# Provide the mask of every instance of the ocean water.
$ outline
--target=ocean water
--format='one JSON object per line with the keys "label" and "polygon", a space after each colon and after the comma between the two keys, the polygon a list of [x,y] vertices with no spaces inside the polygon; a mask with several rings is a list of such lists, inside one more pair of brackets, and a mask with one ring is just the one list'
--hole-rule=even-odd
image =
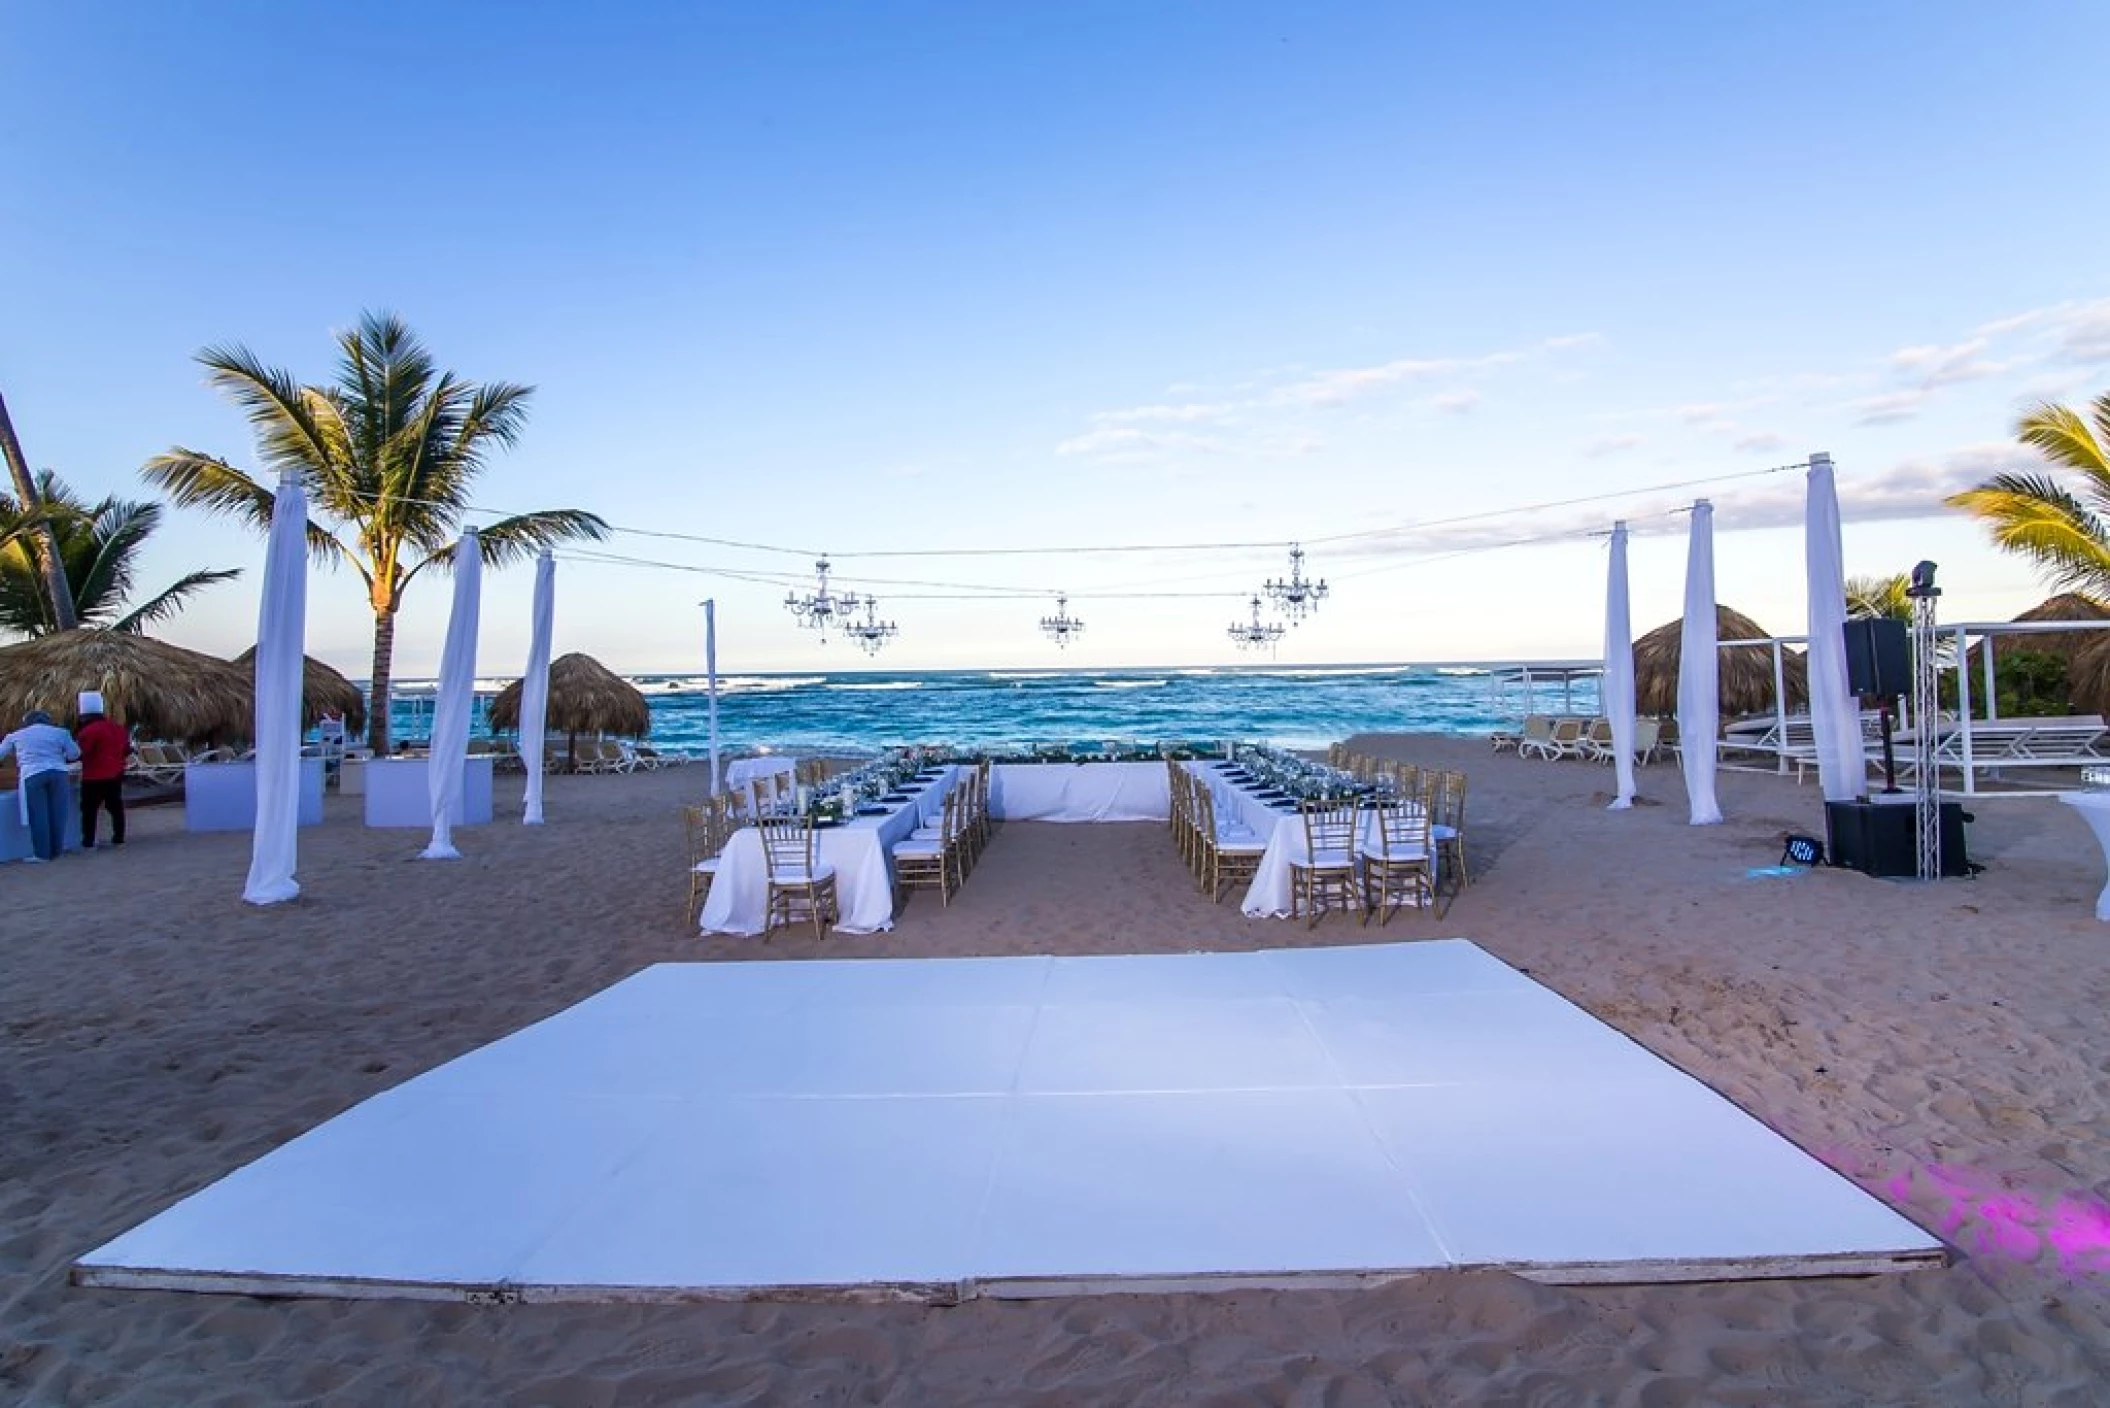
{"label": "ocean water", "polygon": [[[1480,668],[1390,665],[743,675],[720,677],[720,741],[727,751],[758,748],[855,753],[910,741],[985,746],[1099,740],[1242,739],[1310,749],[1361,731],[1398,731],[1474,734],[1515,725],[1527,709],[1523,686]],[[706,684],[700,675],[632,676],[651,704],[655,747],[698,754],[708,749]],[[415,740],[428,735],[432,700],[429,683],[406,682],[396,697],[392,723],[395,738]],[[1565,694],[1559,682],[1535,681],[1529,703],[1539,711],[1596,712],[1596,681],[1584,678]]]}

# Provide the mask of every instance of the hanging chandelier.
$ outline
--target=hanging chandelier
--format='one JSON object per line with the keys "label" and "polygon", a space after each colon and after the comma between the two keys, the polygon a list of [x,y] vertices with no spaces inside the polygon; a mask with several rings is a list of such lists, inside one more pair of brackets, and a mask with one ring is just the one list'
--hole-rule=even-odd
{"label": "hanging chandelier", "polygon": [[863,598],[865,620],[851,621],[846,625],[846,633],[869,655],[876,655],[899,631],[892,621],[881,622],[876,615],[877,599],[868,595]]}
{"label": "hanging chandelier", "polygon": [[1329,588],[1323,580],[1306,579],[1303,572],[1305,554],[1300,545],[1293,544],[1290,555],[1292,567],[1287,580],[1270,579],[1264,583],[1264,592],[1295,625],[1329,595]]}
{"label": "hanging chandelier", "polygon": [[1282,624],[1263,622],[1261,618],[1262,599],[1257,594],[1251,598],[1251,622],[1232,621],[1226,633],[1242,649],[1254,649],[1274,645],[1286,631]]}
{"label": "hanging chandelier", "polygon": [[784,604],[798,619],[799,625],[819,632],[824,644],[829,626],[840,622],[848,624],[861,603],[857,594],[832,594],[827,580],[832,566],[825,556],[816,562],[817,589],[803,597],[794,592],[787,593]]}
{"label": "hanging chandelier", "polygon": [[1059,593],[1057,613],[1052,616],[1044,616],[1040,622],[1040,628],[1059,647],[1066,647],[1072,639],[1082,634],[1086,626],[1082,620],[1069,616],[1066,609],[1067,595]]}

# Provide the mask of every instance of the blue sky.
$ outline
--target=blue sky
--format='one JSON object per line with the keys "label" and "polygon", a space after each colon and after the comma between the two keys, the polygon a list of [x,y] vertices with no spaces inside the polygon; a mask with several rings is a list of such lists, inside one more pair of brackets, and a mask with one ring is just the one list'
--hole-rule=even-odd
{"label": "blue sky", "polygon": [[[1756,471],[1826,449],[1839,464],[1849,571],[1941,562],[1951,619],[2007,617],[2045,592],[1938,498],[2022,458],[2009,433],[2022,405],[2110,390],[2099,75],[2110,15],[2100,3],[1976,5],[759,4],[661,7],[158,5],[12,6],[0,62],[0,140],[11,192],[0,222],[0,382],[31,460],[92,492],[147,496],[137,465],[174,443],[253,463],[247,431],[190,360],[203,345],[237,341],[314,382],[330,375],[333,334],[368,309],[395,309],[462,375],[537,385],[527,437],[482,483],[492,510],[584,506],[622,526],[782,546],[778,554],[622,534],[606,550],[667,568],[566,559],[559,571],[558,643],[635,671],[698,667],[703,596],[720,601],[722,663],[731,671],[862,667],[856,651],[795,629],[775,585],[705,573],[805,573],[822,550],[902,628],[879,667],[1239,663],[1224,631],[1283,548],[1104,554],[1098,546],[1306,541],[1334,596],[1279,647],[1284,662],[1592,655],[1601,644],[1602,543],[1579,535],[1631,516],[1636,628],[1677,614],[1684,556],[1678,501],[1716,500],[1719,595],[1783,633],[1801,628],[1798,473],[1521,513],[1528,506]],[[193,511],[173,511],[147,563],[150,587],[200,565],[247,568],[166,628],[175,641],[230,655],[252,641],[262,540]],[[363,676],[372,627],[355,579],[341,573],[311,588],[310,650]],[[502,676],[525,658],[528,571],[486,577],[481,670]],[[437,578],[413,586],[398,628],[399,672],[434,669],[448,600]],[[1061,654],[1032,628],[1061,588],[1090,630]],[[1002,547],[1068,549],[1038,556],[859,559],[858,552]],[[1028,593],[1008,600],[937,600],[959,586]]]}

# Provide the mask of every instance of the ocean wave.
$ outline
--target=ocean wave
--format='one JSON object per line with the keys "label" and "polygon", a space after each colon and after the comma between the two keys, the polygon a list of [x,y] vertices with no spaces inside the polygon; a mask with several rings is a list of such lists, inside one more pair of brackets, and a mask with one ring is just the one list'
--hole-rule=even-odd
{"label": "ocean wave", "polygon": [[1169,682],[1163,679],[1127,680],[1094,679],[1093,684],[1094,688],[1124,690],[1163,687]]}
{"label": "ocean wave", "polygon": [[778,692],[826,684],[826,676],[798,677],[757,677],[733,676],[720,679],[719,688],[721,693],[750,692]]}
{"label": "ocean wave", "polygon": [[829,684],[824,687],[829,692],[884,692],[922,689],[923,682],[908,680],[900,681],[854,684]]}

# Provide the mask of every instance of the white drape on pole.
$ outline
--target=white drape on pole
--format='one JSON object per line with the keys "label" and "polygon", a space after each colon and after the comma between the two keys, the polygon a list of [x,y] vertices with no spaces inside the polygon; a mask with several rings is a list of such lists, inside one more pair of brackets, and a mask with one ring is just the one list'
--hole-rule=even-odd
{"label": "white drape on pole", "polygon": [[715,601],[711,599],[704,602],[706,614],[706,653],[708,700],[708,741],[711,794],[715,797],[722,789],[721,772],[721,755],[718,712],[718,680],[716,654]]}
{"label": "white drape on pole", "polygon": [[1615,758],[1616,796],[1607,809],[1631,809],[1635,792],[1634,759],[1636,697],[1627,560],[1628,526],[1621,520],[1612,531],[1608,572],[1605,651],[1601,702],[1610,727]]}
{"label": "white drape on pole", "polygon": [[548,697],[548,681],[553,628],[554,564],[552,552],[545,547],[538,557],[532,603],[530,652],[523,680],[519,721],[520,751],[527,775],[523,825],[543,825],[544,744]]}
{"label": "white drape on pole", "polygon": [[275,493],[262,588],[255,667],[254,731],[257,807],[252,839],[252,859],[243,894],[244,901],[261,906],[293,899],[300,891],[295,878],[300,797],[307,568],[307,500],[297,473],[283,474]]}
{"label": "white drape on pole", "polygon": [[1716,796],[1717,734],[1719,727],[1719,676],[1718,621],[1715,601],[1710,501],[1697,499],[1692,509],[1681,643],[1677,718],[1681,757],[1692,825],[1719,824],[1723,819]]}
{"label": "white drape on pole", "polygon": [[461,802],[468,735],[474,700],[474,677],[480,603],[480,546],[474,528],[465,529],[454,553],[454,597],[444,646],[428,756],[428,778],[433,830],[422,859],[460,858],[451,841],[452,813]]}
{"label": "white drape on pole", "polygon": [[1808,681],[1812,727],[1822,793],[1826,801],[1850,801],[1865,791],[1866,763],[1859,722],[1858,703],[1850,693],[1843,630],[1845,619],[1843,547],[1833,468],[1828,454],[1813,454],[1807,476],[1806,515],[1806,559],[1808,634]]}

